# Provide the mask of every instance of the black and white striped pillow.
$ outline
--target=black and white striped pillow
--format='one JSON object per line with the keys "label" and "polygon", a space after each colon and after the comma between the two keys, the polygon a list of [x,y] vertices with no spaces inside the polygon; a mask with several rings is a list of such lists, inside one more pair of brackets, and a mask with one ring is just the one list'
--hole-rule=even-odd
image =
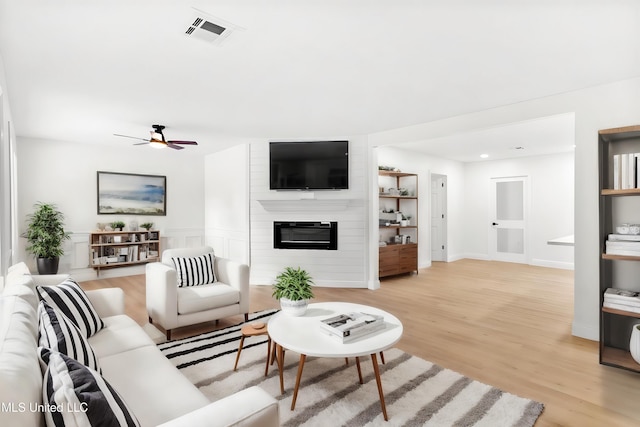
{"label": "black and white striped pillow", "polygon": [[95,426],[99,425],[120,426],[140,426],[139,422],[123,400],[112,386],[96,371],[63,354],[44,348],[39,348],[39,354],[42,360],[48,360],[47,367],[43,380],[43,399],[45,404],[57,410],[44,412],[46,426]]}
{"label": "black and white striped pillow", "polygon": [[77,326],[60,311],[55,309],[50,306],[45,301],[41,301],[38,308],[39,322],[39,345],[64,354],[101,373],[101,371],[98,360],[90,344]]}
{"label": "black and white striped pillow", "polygon": [[196,257],[172,257],[171,259],[176,269],[178,278],[178,283],[179,287],[197,286],[216,282],[216,278],[214,272],[214,255],[212,252]]}
{"label": "black and white striped pillow", "polygon": [[45,301],[53,307],[63,312],[70,320],[74,322],[83,333],[85,337],[89,337],[93,335],[104,327],[104,323],[96,312],[84,291],[81,288],[73,279],[68,279],[58,285],[48,286],[38,286],[37,288],[40,299]]}

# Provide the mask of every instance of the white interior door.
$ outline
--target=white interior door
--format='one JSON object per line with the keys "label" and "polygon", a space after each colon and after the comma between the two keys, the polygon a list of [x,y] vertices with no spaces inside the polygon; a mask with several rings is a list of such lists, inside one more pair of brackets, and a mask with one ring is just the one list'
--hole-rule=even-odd
{"label": "white interior door", "polygon": [[446,242],[447,238],[446,227],[447,216],[446,211],[446,193],[447,189],[446,182],[446,176],[442,175],[432,174],[431,177],[431,261],[447,261],[447,251]]}
{"label": "white interior door", "polygon": [[492,195],[490,217],[490,245],[489,252],[491,259],[501,261],[527,263],[527,257],[526,251],[527,245],[526,237],[527,201],[527,177],[512,177],[508,178],[491,178],[491,191]]}

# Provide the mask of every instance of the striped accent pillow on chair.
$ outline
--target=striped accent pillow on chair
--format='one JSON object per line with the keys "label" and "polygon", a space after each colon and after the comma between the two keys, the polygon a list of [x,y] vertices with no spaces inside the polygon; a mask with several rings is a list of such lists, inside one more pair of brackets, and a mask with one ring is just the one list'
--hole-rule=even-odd
{"label": "striped accent pillow on chair", "polygon": [[78,284],[73,279],[68,279],[58,285],[48,286],[38,286],[37,289],[40,299],[45,301],[51,306],[63,312],[82,332],[87,338],[93,335],[104,327],[104,323],[95,310],[85,293]]}
{"label": "striped accent pillow on chair", "polygon": [[177,272],[178,282],[178,287],[185,287],[202,285],[216,282],[216,278],[214,272],[214,261],[215,257],[213,253],[208,253],[203,255],[195,257],[172,257],[171,259]]}

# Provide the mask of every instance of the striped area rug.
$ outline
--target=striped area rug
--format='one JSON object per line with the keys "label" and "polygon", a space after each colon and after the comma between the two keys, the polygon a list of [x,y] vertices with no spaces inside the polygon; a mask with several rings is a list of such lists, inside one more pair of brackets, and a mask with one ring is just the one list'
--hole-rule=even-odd
{"label": "striped area rug", "polygon": [[[386,423],[381,414],[379,398],[372,365],[368,357],[361,360],[364,385],[359,383],[355,360],[346,365],[344,359],[307,358],[295,410],[290,409],[299,355],[288,351],[285,358],[285,394],[281,396],[277,365],[270,366],[268,376],[264,376],[267,349],[266,336],[246,337],[237,372],[233,369],[243,323],[217,331],[158,345],[162,351],[212,402],[249,386],[257,385],[279,400],[282,426],[482,426],[492,427],[511,426],[533,426],[543,409],[541,403],[513,395],[393,348],[384,352],[385,364],[380,366],[382,382],[389,419]],[[275,311],[264,311],[250,315],[250,323],[257,321],[266,322]]]}

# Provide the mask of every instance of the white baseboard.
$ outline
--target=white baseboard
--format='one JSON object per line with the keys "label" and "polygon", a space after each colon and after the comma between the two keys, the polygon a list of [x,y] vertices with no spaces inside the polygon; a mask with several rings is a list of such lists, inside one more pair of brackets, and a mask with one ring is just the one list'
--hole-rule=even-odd
{"label": "white baseboard", "polygon": [[[314,280],[314,286],[320,287],[333,288],[358,288],[365,289],[369,288],[369,284],[365,282],[353,281],[330,281]],[[273,285],[262,282],[258,283],[250,283],[250,285],[261,286],[271,286]]]}
{"label": "white baseboard", "polygon": [[531,261],[531,265],[536,266],[546,267],[553,268],[569,270],[574,270],[574,263],[545,260],[538,259],[534,259]]}
{"label": "white baseboard", "polygon": [[464,259],[464,258],[477,260],[490,261],[490,257],[486,254],[476,253],[468,253],[466,254],[461,254],[459,259]]}
{"label": "white baseboard", "polygon": [[572,324],[572,335],[578,337],[594,341],[599,341],[599,332],[597,326],[592,326],[578,323],[574,321]]}
{"label": "white baseboard", "polygon": [[72,269],[68,272],[72,278],[80,282],[85,281],[128,276],[145,274],[145,265],[138,265],[134,266],[102,269],[98,275],[97,271],[92,268],[76,269]]}
{"label": "white baseboard", "polygon": [[463,254],[449,254],[447,257],[446,263],[447,262],[453,262],[457,261],[467,258],[469,258]]}

